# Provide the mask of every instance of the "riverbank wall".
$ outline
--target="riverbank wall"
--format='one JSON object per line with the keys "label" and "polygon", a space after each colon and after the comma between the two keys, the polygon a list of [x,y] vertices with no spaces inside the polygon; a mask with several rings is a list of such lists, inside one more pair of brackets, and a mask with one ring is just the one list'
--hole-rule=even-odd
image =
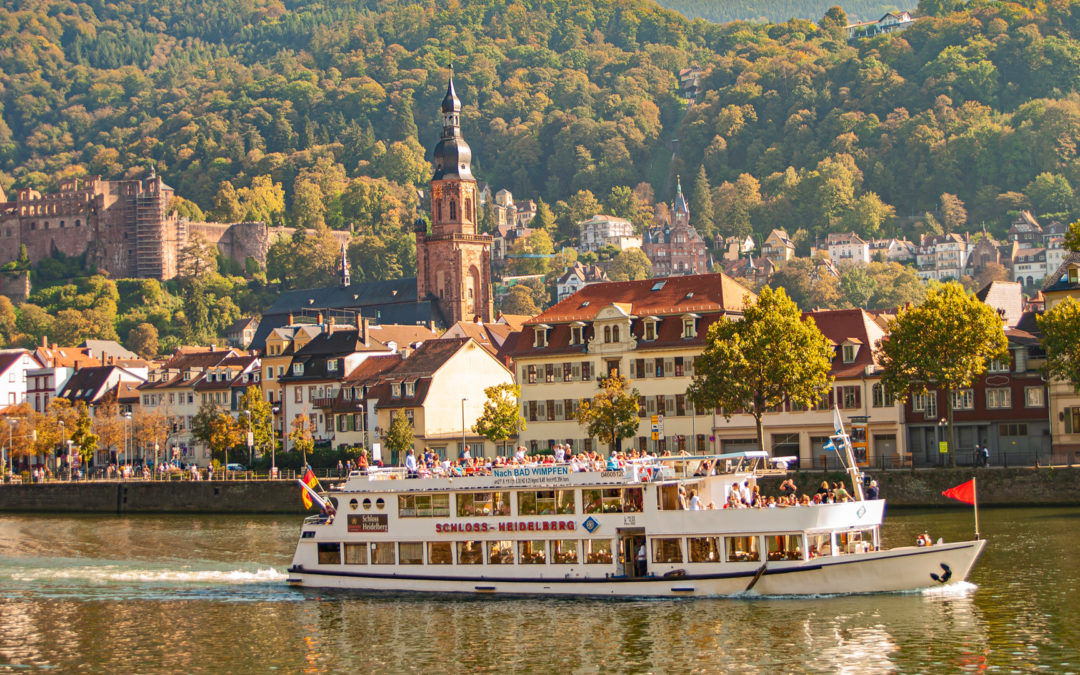
{"label": "riverbank wall", "polygon": [[[140,513],[229,513],[300,514],[306,512],[301,503],[299,486],[292,480],[242,481],[85,482],[11,485],[0,485],[0,512],[42,512],[131,514]],[[1080,505],[1080,469],[1071,467],[889,470],[869,473],[879,483],[881,497],[886,499],[891,507],[918,507],[957,506],[958,502],[941,496],[942,491],[977,476],[979,506]],[[813,494],[823,481],[842,482],[850,489],[845,473],[792,472],[785,476],[794,479],[801,493]],[[763,495],[777,495],[781,477],[759,479]],[[338,481],[323,479],[323,486],[328,487]]]}
{"label": "riverbank wall", "polygon": [[[40,484],[0,485],[0,512],[114,513],[119,514],[150,513],[241,513],[298,514],[306,512],[301,501],[301,489],[295,480],[231,481],[134,481],[106,481],[60,482]],[[338,481],[322,479],[325,488]]]}

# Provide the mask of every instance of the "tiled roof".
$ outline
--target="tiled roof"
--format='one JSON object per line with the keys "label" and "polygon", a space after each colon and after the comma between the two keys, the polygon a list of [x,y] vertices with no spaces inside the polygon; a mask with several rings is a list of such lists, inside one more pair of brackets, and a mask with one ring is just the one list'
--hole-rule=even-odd
{"label": "tiled roof", "polygon": [[392,342],[401,347],[423,342],[427,340],[437,338],[438,334],[427,326],[421,325],[378,324],[369,326],[369,336],[384,344]]}
{"label": "tiled roof", "polygon": [[1042,291],[1064,291],[1072,289],[1073,285],[1069,284],[1066,272],[1069,267],[1075,265],[1080,264],[1080,252],[1070,252],[1061,263],[1056,271],[1047,278],[1042,287]]}
{"label": "tiled roof", "polygon": [[164,364],[164,368],[182,370],[196,368],[204,368],[217,365],[227,358],[240,355],[240,352],[230,349],[217,349],[209,348],[196,351],[190,348],[180,348],[177,353]]}
{"label": "tiled roof", "polygon": [[100,360],[93,356],[89,349],[80,347],[59,347],[51,345],[47,347],[38,346],[35,350],[35,356],[45,367],[73,367],[77,364],[81,367],[97,366],[101,364]]}
{"label": "tiled roof", "polygon": [[404,358],[402,354],[391,354],[371,356],[365,359],[344,378],[343,383],[349,383],[350,385],[376,381],[379,377],[400,364]]}
{"label": "tiled roof", "polygon": [[115,341],[109,340],[87,339],[82,342],[79,346],[89,349],[91,353],[98,355],[100,357],[103,353],[106,357],[121,358],[138,358],[138,355],[123,347]]}
{"label": "tiled roof", "polygon": [[0,373],[4,373],[13,365],[18,362],[21,357],[25,354],[29,354],[28,350],[20,349],[0,350]]}
{"label": "tiled roof", "polygon": [[630,314],[639,316],[701,312],[741,312],[748,297],[752,302],[757,296],[730,277],[721,273],[649,279],[637,281],[599,283],[587,286],[553,306],[525,324],[526,327],[539,324],[551,324],[575,321],[591,321],[602,308],[617,303],[626,306]]}
{"label": "tiled roof", "polygon": [[472,339],[466,337],[435,340],[431,340],[424,343],[419,347],[407,358],[403,360],[392,370],[387,373],[386,378],[398,380],[431,376]]}
{"label": "tiled roof", "polygon": [[861,309],[847,309],[843,310],[825,310],[807,313],[803,315],[812,318],[820,331],[835,345],[841,345],[846,341],[853,342],[859,345],[855,360],[851,363],[843,363],[843,349],[837,349],[832,362],[831,375],[836,378],[844,378],[859,377],[865,374],[866,366],[876,364],[875,355],[879,341],[885,336],[885,332],[871,314]]}

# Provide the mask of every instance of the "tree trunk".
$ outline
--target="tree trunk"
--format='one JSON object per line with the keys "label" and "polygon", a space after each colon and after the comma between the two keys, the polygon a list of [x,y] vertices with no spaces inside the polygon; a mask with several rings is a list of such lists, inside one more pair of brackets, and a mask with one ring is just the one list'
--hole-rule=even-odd
{"label": "tree trunk", "polygon": [[755,410],[754,414],[756,425],[757,438],[759,445],[759,449],[765,451],[766,447],[764,443],[763,424],[762,419],[763,415],[762,412]]}

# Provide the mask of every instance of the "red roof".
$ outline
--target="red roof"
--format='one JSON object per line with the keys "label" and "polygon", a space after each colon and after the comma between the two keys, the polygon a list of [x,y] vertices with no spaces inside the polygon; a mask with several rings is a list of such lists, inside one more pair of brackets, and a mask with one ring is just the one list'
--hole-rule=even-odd
{"label": "red roof", "polygon": [[[861,309],[846,309],[844,310],[826,310],[811,312],[804,314],[814,320],[819,329],[837,348],[832,364],[831,375],[836,378],[848,378],[864,376],[866,366],[877,364],[874,357],[877,352],[879,342],[886,334],[872,315]],[[842,345],[846,342],[858,347],[853,363],[844,363]]]}
{"label": "red roof", "polygon": [[680,314],[694,312],[741,312],[748,298],[752,303],[757,296],[726,274],[716,273],[649,279],[637,281],[599,283],[586,286],[529,321],[524,325],[550,324],[592,320],[600,309],[615,303],[626,306],[630,314],[639,316]]}

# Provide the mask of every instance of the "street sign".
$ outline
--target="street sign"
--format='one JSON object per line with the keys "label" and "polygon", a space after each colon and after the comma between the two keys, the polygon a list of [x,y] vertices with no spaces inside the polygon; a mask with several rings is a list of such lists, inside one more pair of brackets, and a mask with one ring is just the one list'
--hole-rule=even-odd
{"label": "street sign", "polygon": [[939,441],[939,454],[948,454],[948,441]]}
{"label": "street sign", "polygon": [[651,415],[651,434],[652,440],[657,441],[664,437],[664,432],[663,415]]}

